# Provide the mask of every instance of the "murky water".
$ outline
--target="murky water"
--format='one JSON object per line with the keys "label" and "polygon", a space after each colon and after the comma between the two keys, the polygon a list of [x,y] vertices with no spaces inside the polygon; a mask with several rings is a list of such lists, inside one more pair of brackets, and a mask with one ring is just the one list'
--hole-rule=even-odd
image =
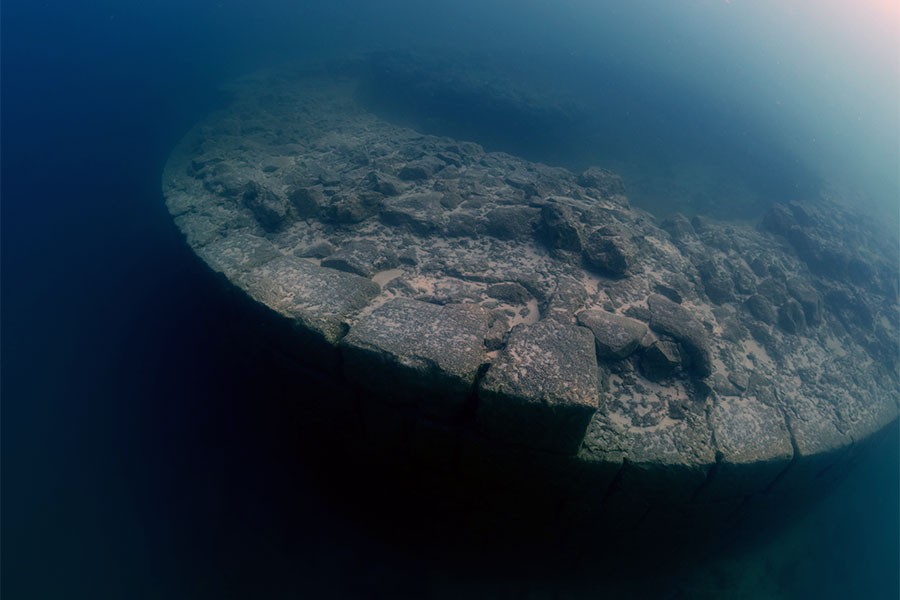
{"label": "murky water", "polygon": [[[217,88],[231,78],[267,65],[326,56],[357,57],[370,49],[412,49],[443,60],[446,72],[504,73],[497,86],[514,83],[553,98],[559,112],[517,113],[469,96],[449,98],[402,93],[408,78],[368,91],[372,106],[425,130],[477,138],[486,146],[573,168],[598,163],[621,171],[635,203],[663,215],[672,209],[753,219],[768,201],[814,193],[825,179],[897,225],[897,43],[896,6],[878,2],[843,15],[837,2],[813,10],[807,3],[696,2],[680,13],[653,1],[618,7],[583,2],[423,6],[412,2],[301,4],[271,1],[250,4],[229,2],[97,4],[7,2],[2,25],[2,315],[3,593],[13,597],[427,597],[896,598],[898,594],[898,443],[896,431],[830,495],[773,531],[745,536],[712,556],[639,565],[615,574],[590,562],[562,566],[527,543],[521,552],[448,552],[440,539],[418,537],[408,518],[429,518],[422,506],[391,506],[372,478],[351,469],[328,485],[298,455],[306,449],[295,420],[304,418],[284,396],[297,382],[259,345],[244,306],[184,245],[163,206],[158,179],[169,150],[185,131],[222,101]],[[331,393],[311,372],[303,387],[310,396]]]}

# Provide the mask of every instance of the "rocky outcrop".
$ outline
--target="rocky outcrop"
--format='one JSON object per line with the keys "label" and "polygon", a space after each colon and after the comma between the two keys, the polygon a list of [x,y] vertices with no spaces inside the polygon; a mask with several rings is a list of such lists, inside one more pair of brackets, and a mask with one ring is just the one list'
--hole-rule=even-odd
{"label": "rocky outcrop", "polygon": [[898,416],[897,243],[829,199],[774,205],[760,227],[675,215],[658,225],[651,215],[629,206],[621,179],[598,167],[576,174],[448,138],[424,135],[377,118],[355,100],[355,81],[319,74],[301,77],[262,75],[234,85],[235,105],[198,125],[172,154],[164,175],[165,201],[195,253],[260,306],[311,355],[309,360],[357,391],[350,413],[364,424],[354,443],[371,448],[390,441],[394,452],[434,458],[446,469],[463,468],[501,479],[517,471],[525,481],[536,478],[616,528],[652,527],[656,519],[714,511],[724,518],[764,493],[812,485]]}

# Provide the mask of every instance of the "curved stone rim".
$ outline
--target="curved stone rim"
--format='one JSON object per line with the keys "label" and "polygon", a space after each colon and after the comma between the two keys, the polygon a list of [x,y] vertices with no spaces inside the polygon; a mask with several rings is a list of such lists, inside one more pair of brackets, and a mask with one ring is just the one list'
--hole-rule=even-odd
{"label": "curved stone rim", "polygon": [[[826,326],[855,333],[864,319],[889,318],[860,291],[883,284],[878,268],[861,284],[830,281],[828,247],[816,230],[816,207],[777,204],[759,229],[675,216],[657,227],[649,215],[629,206],[616,176],[595,168],[578,175],[482,150],[478,145],[422,135],[379,121],[352,100],[352,83],[317,74],[300,83],[267,74],[237,86],[237,107],[192,130],[170,157],[163,179],[168,208],[196,254],[257,302],[288,320],[319,367],[365,392],[371,405],[364,412],[375,422],[392,412],[404,417],[370,428],[389,438],[428,428],[451,432],[454,460],[475,471],[496,460],[498,471],[538,472],[620,520],[642,521],[656,505],[715,506],[730,514],[753,496],[774,488],[803,487],[849,457],[851,448],[897,420],[899,394],[890,377],[896,362],[875,374],[851,364],[846,381],[867,381],[881,394],[819,398],[788,382],[808,367],[800,357],[821,357],[837,337],[821,334]],[[325,229],[347,229],[369,220],[402,233],[405,239],[447,238],[450,224],[430,221],[450,192],[435,192],[434,157],[443,154],[441,171],[465,169],[514,199],[476,213],[493,249],[525,248],[536,273],[558,263],[563,271],[551,289],[524,276],[503,282],[473,271],[458,277],[484,294],[477,303],[464,295],[406,297],[397,280],[419,274],[405,257],[367,263],[366,246],[345,237],[337,249],[287,248],[295,229],[311,226],[310,210],[333,220]],[[303,160],[344,153],[351,164],[354,151],[388,133],[384,145],[431,149],[389,170],[367,158],[363,181],[382,200],[377,213],[367,215],[357,193],[341,196],[345,172],[303,165],[300,185],[271,186],[272,176]],[[304,155],[271,154],[271,163],[221,169],[243,143],[255,159],[291,143],[271,139],[273,118],[254,124],[254,111],[278,113],[280,104],[300,99],[308,114],[320,109],[340,127],[317,130]],[[539,306],[539,315],[508,323],[498,337],[494,306],[528,297],[523,307]],[[750,366],[725,364],[736,356],[723,354],[730,327],[751,332],[741,340]],[[836,260],[849,274],[872,255],[849,255],[839,246]],[[880,368],[870,348],[856,345],[842,354]],[[765,375],[787,363],[795,369],[781,386]],[[268,107],[254,92],[258,84],[283,95]],[[756,265],[764,251],[781,253],[770,264]],[[793,268],[797,277],[778,279],[773,272]],[[739,256],[748,246],[759,251],[751,261]],[[254,175],[235,185],[232,171]],[[816,389],[840,389],[817,378]],[[778,310],[768,298],[784,296]],[[579,299],[593,291],[595,302]],[[283,228],[285,214],[296,220]],[[771,294],[761,286],[774,280]],[[346,141],[357,134],[357,148]]]}

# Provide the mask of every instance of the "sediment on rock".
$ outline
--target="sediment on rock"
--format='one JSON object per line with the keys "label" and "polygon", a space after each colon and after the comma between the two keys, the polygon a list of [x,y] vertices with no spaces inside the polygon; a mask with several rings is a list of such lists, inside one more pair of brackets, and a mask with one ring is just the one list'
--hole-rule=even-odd
{"label": "sediment on rock", "polygon": [[648,213],[629,207],[621,178],[597,166],[577,174],[446,137],[425,135],[378,118],[359,102],[354,79],[308,72],[302,77],[259,74],[233,85],[234,105],[197,125],[173,153],[164,173],[164,190],[171,215],[198,256],[261,307],[276,329],[288,329],[308,351],[303,359],[356,391],[352,412],[365,425],[357,443],[429,458],[448,472],[461,465],[495,478],[536,476],[587,512],[617,527],[638,529],[672,516],[714,511],[724,518],[766,493],[810,487],[840,469],[852,451],[895,422],[900,407],[896,243],[827,198],[774,205],[758,227],[676,215],[658,224]]}

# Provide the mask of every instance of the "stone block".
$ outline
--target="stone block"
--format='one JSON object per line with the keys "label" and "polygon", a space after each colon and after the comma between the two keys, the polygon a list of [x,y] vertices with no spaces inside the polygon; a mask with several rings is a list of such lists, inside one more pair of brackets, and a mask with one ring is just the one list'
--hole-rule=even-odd
{"label": "stone block", "polygon": [[480,385],[477,419],[480,430],[490,437],[510,443],[517,443],[536,449],[571,454],[578,450],[588,424],[597,406],[599,372],[595,354],[593,334],[587,329],[545,320],[530,326],[519,326],[512,331],[506,347],[487,371]]}
{"label": "stone block", "polygon": [[460,415],[473,388],[478,370],[485,359],[484,340],[488,330],[489,313],[480,306],[472,304],[438,305],[405,298],[397,298],[386,303],[356,324],[343,341],[344,375],[352,382],[388,404],[415,404],[428,416],[443,420],[454,419]]}
{"label": "stone block", "polygon": [[293,256],[283,256],[247,271],[241,279],[242,286],[252,298],[291,320],[299,336],[299,342],[306,344],[310,357],[317,357],[323,365],[330,369],[336,367],[337,345],[347,330],[347,321],[367,305],[380,291],[380,286],[370,280],[352,274],[321,267],[315,264]]}
{"label": "stone block", "polygon": [[648,299],[648,304],[651,314],[650,327],[656,331],[671,336],[682,344],[691,361],[691,369],[698,377],[705,377],[712,373],[712,361],[708,335],[702,324],[691,314],[689,310],[661,295],[653,294]]}
{"label": "stone block", "polygon": [[706,501],[728,498],[738,498],[766,490],[788,466],[793,458],[793,450],[789,434],[782,413],[776,408],[765,404],[752,397],[743,398],[723,397],[714,400],[710,415],[710,420],[715,436],[719,460],[714,474],[698,495],[697,500]]}
{"label": "stone block", "polygon": [[621,359],[628,356],[637,349],[648,330],[647,325],[637,320],[600,310],[585,310],[577,315],[579,324],[588,328],[594,333],[598,357],[612,359]]}

